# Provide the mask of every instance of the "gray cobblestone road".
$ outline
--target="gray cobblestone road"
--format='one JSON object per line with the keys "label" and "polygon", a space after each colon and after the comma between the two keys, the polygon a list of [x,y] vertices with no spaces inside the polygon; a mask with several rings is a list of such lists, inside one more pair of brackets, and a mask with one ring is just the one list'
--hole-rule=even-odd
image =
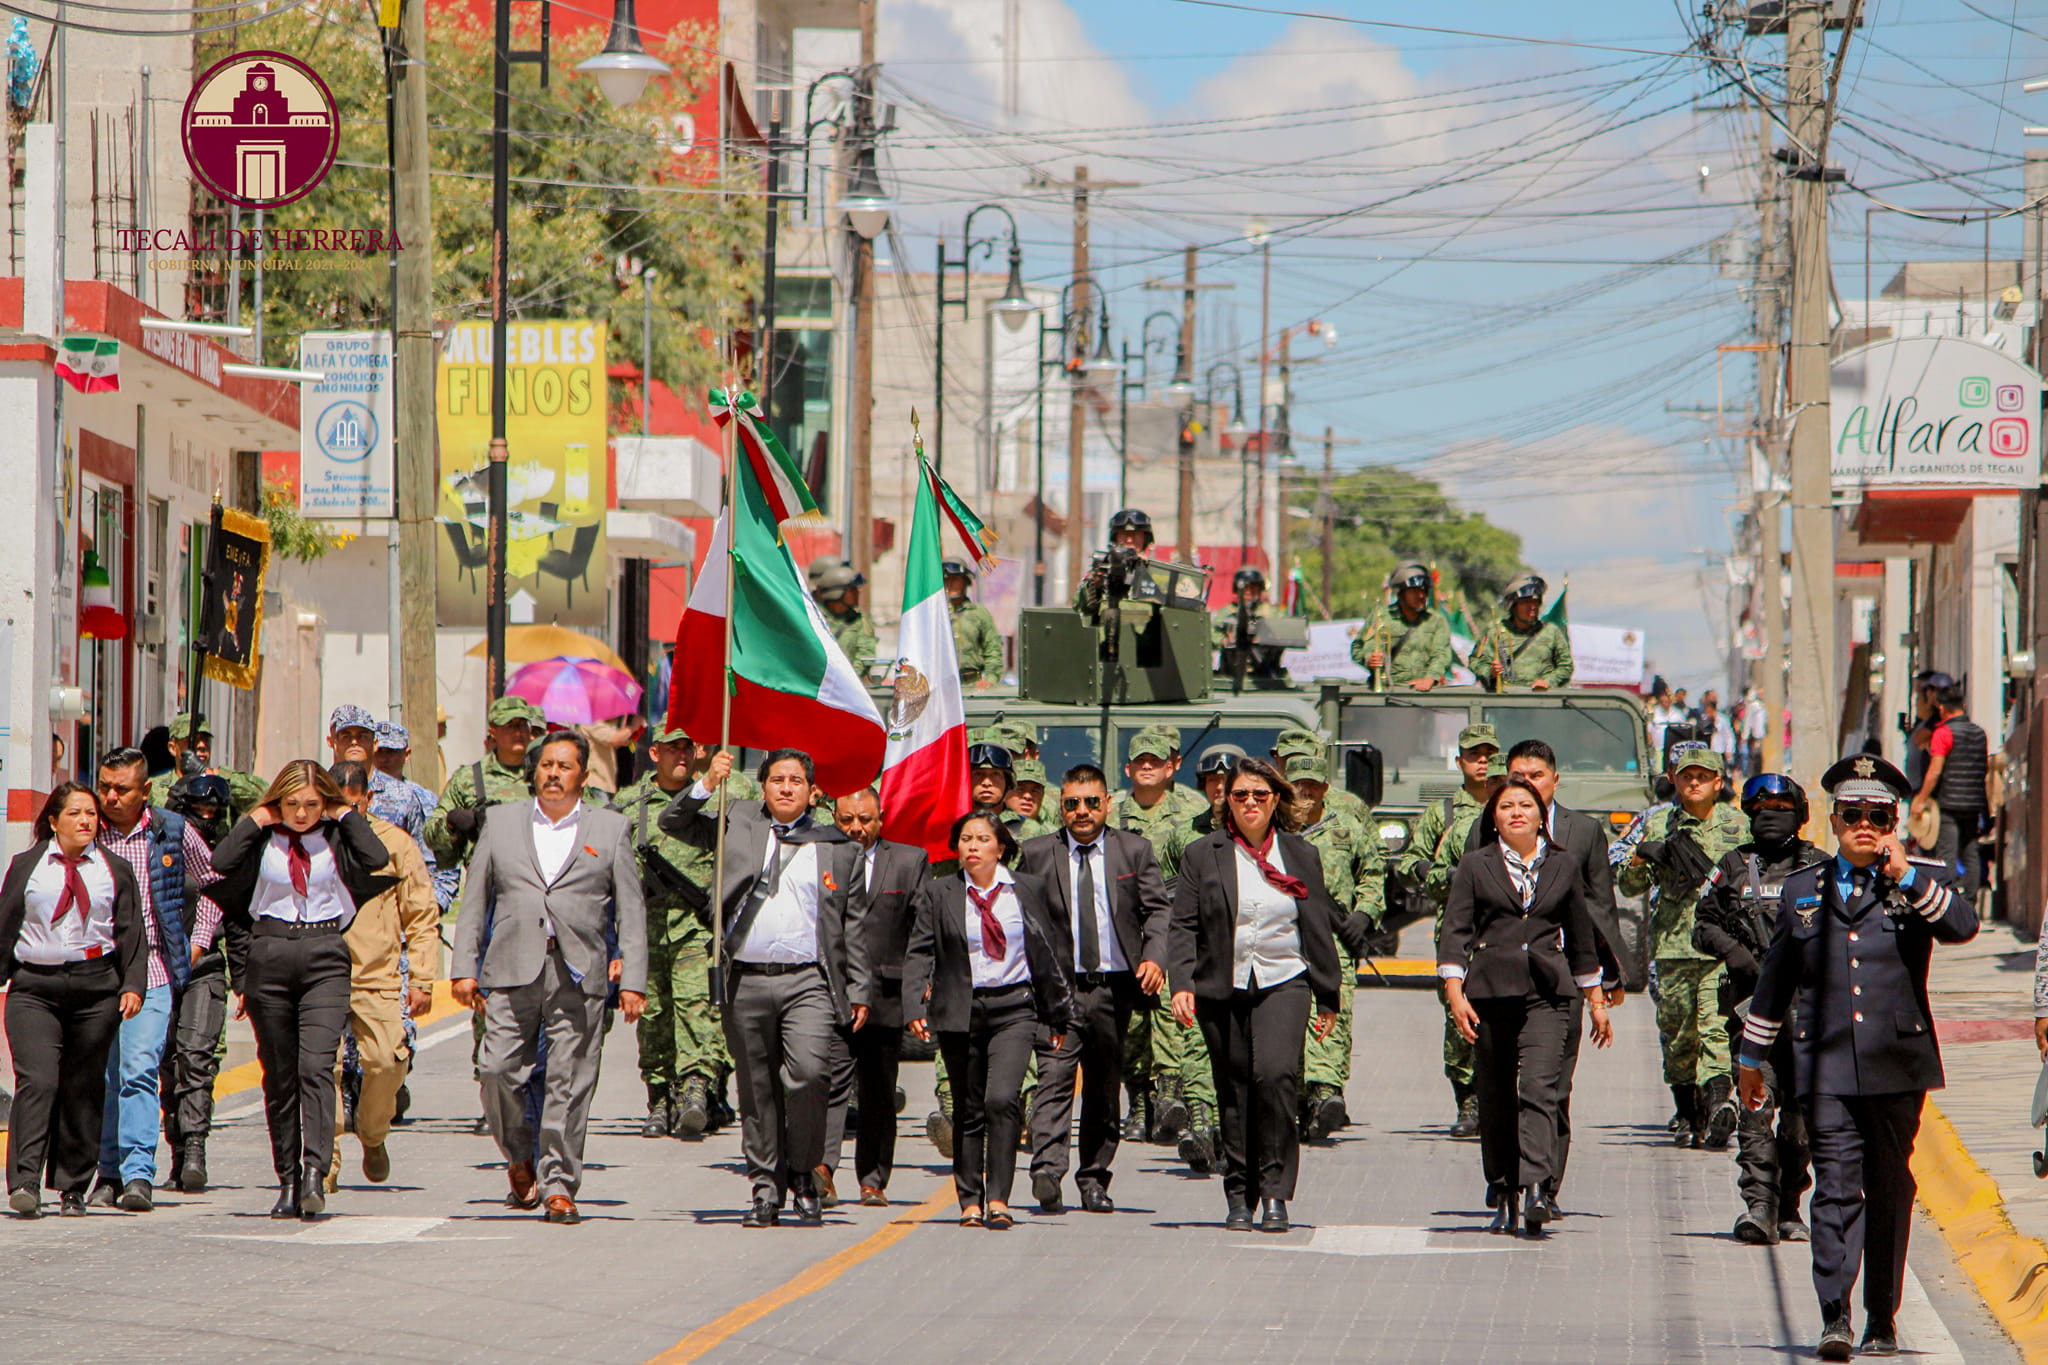
{"label": "gray cobblestone road", "polygon": [[[694,1145],[636,1137],[639,1097],[630,1032],[616,1029],[607,1050],[580,1229],[553,1228],[500,1207],[504,1176],[488,1139],[473,1135],[466,1024],[438,1025],[413,1085],[417,1119],[393,1136],[394,1180],[374,1188],[356,1176],[353,1138],[332,1219],[309,1227],[272,1223],[260,1113],[230,1119],[214,1142],[217,1188],[198,1198],[166,1193],[156,1214],[0,1222],[0,1361],[647,1361],[715,1322],[695,1343],[707,1361],[953,1362],[1357,1361],[1673,1362],[1807,1359],[1817,1328],[1802,1248],[1746,1249],[1727,1236],[1736,1208],[1730,1159],[1671,1150],[1646,1000],[1617,1012],[1618,1047],[1582,1059],[1568,1219],[1540,1246],[1484,1235],[1477,1145],[1446,1139],[1450,1094],[1439,1073],[1437,1004],[1426,992],[1360,993],[1351,1130],[1305,1157],[1295,1232],[1283,1238],[1224,1234],[1219,1182],[1188,1177],[1163,1148],[1125,1148],[1118,1161],[1116,1216],[1024,1217],[1010,1234],[961,1231],[942,1215],[878,1249],[870,1238],[940,1187],[946,1172],[921,1134],[931,1070],[910,1066],[894,1212],[839,1208],[822,1229],[743,1233],[735,1226],[744,1192],[735,1133]],[[1925,1289],[1901,1325],[1921,1362],[2017,1360],[1922,1220],[1913,1265]],[[849,1248],[844,1274],[746,1324],[725,1317]]]}

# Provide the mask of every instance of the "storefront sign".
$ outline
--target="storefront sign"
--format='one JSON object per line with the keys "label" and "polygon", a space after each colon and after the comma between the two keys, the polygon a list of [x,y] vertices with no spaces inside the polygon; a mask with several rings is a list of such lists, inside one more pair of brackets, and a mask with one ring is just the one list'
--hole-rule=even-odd
{"label": "storefront sign", "polygon": [[2033,369],[1990,347],[1956,337],[1913,337],[1877,342],[1851,351],[1832,362],[1830,395],[1832,478],[1835,489],[1915,488],[2033,489],[2040,481],[2041,378]]}
{"label": "storefront sign", "polygon": [[302,388],[299,505],[305,516],[323,518],[389,518],[394,516],[393,473],[392,350],[389,332],[312,332],[301,337],[299,366],[323,376],[322,383]]}
{"label": "storefront sign", "polygon": [[[523,588],[535,598],[535,622],[603,626],[608,619],[608,563],[604,527],[610,479],[605,402],[605,327],[596,321],[514,322],[508,325],[506,387],[508,457],[507,597]],[[479,627],[485,623],[488,529],[486,481],[491,424],[491,327],[484,321],[451,326],[444,335],[437,376],[440,452],[439,621],[445,627]]]}

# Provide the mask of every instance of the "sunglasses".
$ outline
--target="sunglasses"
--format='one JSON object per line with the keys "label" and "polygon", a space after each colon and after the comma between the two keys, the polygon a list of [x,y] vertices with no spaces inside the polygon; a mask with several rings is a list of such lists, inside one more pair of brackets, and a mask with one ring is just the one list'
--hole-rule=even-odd
{"label": "sunglasses", "polygon": [[1229,798],[1234,801],[1246,803],[1264,804],[1276,800],[1276,794],[1270,790],[1260,789],[1233,789],[1228,792]]}
{"label": "sunglasses", "polygon": [[1099,810],[1102,806],[1104,797],[1097,795],[1066,797],[1062,800],[1063,811],[1072,812],[1085,807],[1090,810]]}
{"label": "sunglasses", "polygon": [[1866,824],[1881,832],[1892,830],[1897,825],[1898,815],[1896,807],[1891,805],[1876,805],[1870,806],[1849,805],[1837,807],[1834,812],[1846,826],[1851,827],[1861,824]]}

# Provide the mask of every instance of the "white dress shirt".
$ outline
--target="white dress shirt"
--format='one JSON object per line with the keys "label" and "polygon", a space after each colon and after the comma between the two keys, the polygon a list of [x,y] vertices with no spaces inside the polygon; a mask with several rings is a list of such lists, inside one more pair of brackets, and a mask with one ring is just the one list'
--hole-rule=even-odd
{"label": "white dress shirt", "polygon": [[329,844],[318,828],[299,836],[310,860],[306,895],[299,895],[290,879],[287,830],[281,825],[273,825],[262,855],[258,879],[250,907],[251,918],[271,918],[294,923],[315,923],[338,919],[351,921],[356,910],[341,879]]}
{"label": "white dress shirt", "polygon": [[[999,865],[995,873],[996,898],[990,909],[1005,936],[1004,954],[999,958],[991,958],[984,951],[981,918],[972,894],[963,894],[965,926],[973,988],[980,989],[1009,987],[1029,981],[1031,975],[1026,950],[1023,914],[1013,878],[1009,871]],[[974,889],[972,882],[963,876],[969,893]]]}
{"label": "white dress shirt", "polygon": [[55,965],[81,961],[111,952],[115,946],[113,914],[116,888],[105,850],[90,846],[78,868],[90,899],[89,911],[82,919],[75,908],[67,908],[62,922],[51,922],[66,883],[65,869],[53,842],[45,858],[32,872],[26,886],[26,908],[15,951],[19,961],[40,965]]}
{"label": "white dress shirt", "polygon": [[[767,964],[800,964],[820,961],[817,925],[821,894],[818,843],[786,845],[773,836],[767,842],[760,875],[767,876],[779,854],[786,859],[775,891],[762,903],[735,954],[736,960]],[[792,831],[797,825],[775,828]]]}
{"label": "white dress shirt", "polygon": [[[1525,915],[1533,903],[1540,881],[1540,871],[1546,860],[1563,847],[1554,840],[1557,806],[1553,801],[1549,807],[1548,832],[1540,838],[1531,856],[1526,860],[1502,839],[1499,844],[1511,884],[1520,900]],[[1443,979],[1462,979],[1468,974],[1463,964],[1439,964],[1438,975]],[[1584,991],[1601,985],[1602,973],[1597,969],[1586,976],[1574,978],[1575,984]],[[1557,932],[1560,951],[1564,946],[1564,929]]]}
{"label": "white dress shirt", "polygon": [[1082,847],[1089,847],[1094,888],[1093,913],[1096,921],[1100,972],[1127,971],[1132,969],[1123,954],[1110,912],[1110,879],[1106,868],[1107,842],[1104,830],[1091,845],[1079,845],[1068,835],[1068,889],[1073,923],[1076,971],[1087,970],[1081,959],[1080,915],[1089,911],[1080,905],[1079,880]]}
{"label": "white dress shirt", "polygon": [[[583,804],[580,800],[558,821],[549,819],[536,799],[532,808],[532,835],[537,863],[544,882],[551,884],[558,879],[575,852]],[[555,937],[555,929],[544,903],[542,914],[543,926],[548,937]]]}
{"label": "white dress shirt", "polygon": [[[1307,968],[1302,956],[1297,901],[1269,884],[1250,851],[1232,841],[1237,879],[1237,914],[1233,943],[1233,984],[1237,989],[1268,988],[1300,976]],[[1284,874],[1288,869],[1277,837],[1271,845],[1269,861]]]}

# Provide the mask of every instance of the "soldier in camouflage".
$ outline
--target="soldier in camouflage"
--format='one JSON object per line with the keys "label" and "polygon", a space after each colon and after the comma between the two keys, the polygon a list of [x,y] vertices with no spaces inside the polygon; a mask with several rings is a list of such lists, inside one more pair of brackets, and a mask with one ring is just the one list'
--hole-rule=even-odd
{"label": "soldier in camouflage", "polygon": [[[1267,679],[1279,679],[1287,676],[1281,661],[1284,653],[1281,647],[1253,643],[1252,633],[1259,618],[1272,614],[1266,600],[1267,585],[1263,572],[1247,565],[1233,575],[1233,601],[1213,622],[1213,645],[1218,653],[1217,674],[1225,676],[1244,676]],[[1239,640],[1242,621],[1244,639]]]}
{"label": "soldier in camouflage", "polygon": [[[1456,763],[1463,784],[1449,801],[1433,801],[1419,821],[1416,836],[1402,858],[1402,866],[1419,879],[1423,892],[1433,906],[1436,930],[1440,933],[1451,875],[1464,852],[1471,827],[1482,812],[1496,767],[1505,776],[1496,730],[1490,723],[1465,726],[1458,738],[1459,750]],[[1459,1110],[1449,1134],[1457,1139],[1478,1136],[1478,1111],[1473,1050],[1458,1031],[1445,999],[1443,1058],[1445,1073],[1452,1086]]]}
{"label": "soldier in camouflage", "polygon": [[1650,937],[1658,984],[1656,1017],[1663,1049],[1665,1077],[1677,1105],[1671,1130],[1679,1146],[1725,1149],[1740,1119],[1733,1102],[1731,1046],[1720,1007],[1723,963],[1695,945],[1696,906],[1719,861],[1750,838],[1748,824],[1736,807],[1718,801],[1725,773],[1722,756],[1702,742],[1684,742],[1671,749],[1671,775],[1678,800],[1647,814],[1640,837],[1617,877],[1617,890],[1630,896],[1656,891],[1650,922]]}
{"label": "soldier in camouflage", "polygon": [[660,831],[659,814],[691,784],[696,747],[681,729],[665,728],[656,731],[650,747],[651,772],[618,793],[614,805],[628,820],[642,878],[647,921],[648,983],[646,1005],[637,1026],[640,1071],[648,1095],[648,1113],[641,1130],[642,1137],[700,1138],[712,1124],[713,1102],[731,1068],[710,983],[712,851],[692,846]]}
{"label": "soldier in camouflage", "polygon": [[1003,818],[1019,843],[1042,834],[1057,832],[1061,823],[1046,810],[1043,797],[1049,781],[1043,765],[1038,759],[1015,758],[1013,762],[1014,783],[1007,799]]}
{"label": "soldier in camouflage", "polygon": [[1382,605],[1350,643],[1351,660],[1378,675],[1384,669],[1387,686],[1427,691],[1447,679],[1455,660],[1448,620],[1428,607],[1432,575],[1427,567],[1417,561],[1399,565],[1389,577],[1386,586],[1394,601]]}
{"label": "soldier in camouflage", "polygon": [[[1151,519],[1142,509],[1126,508],[1113,513],[1109,522],[1109,542],[1112,549],[1126,548],[1143,558],[1149,558],[1155,539]],[[1076,589],[1072,603],[1073,608],[1091,622],[1099,622],[1108,581],[1108,570],[1099,563],[1089,571]]]}
{"label": "soldier in camouflage", "polygon": [[[1169,1011],[1158,1011],[1153,1032],[1153,1074],[1178,1076],[1190,1116],[1178,1139],[1178,1156],[1198,1173],[1209,1172],[1222,1149],[1213,1070],[1200,1028],[1183,1028]],[[1221,828],[1225,792],[1232,767],[1245,756],[1241,747],[1223,742],[1205,748],[1195,766],[1205,805],[1196,815],[1171,827],[1156,847],[1169,895],[1177,879],[1181,859],[1187,847]]]}
{"label": "soldier in camouflage", "polygon": [[547,727],[539,708],[530,702],[510,696],[494,699],[486,713],[489,752],[482,760],[456,769],[448,778],[436,808],[425,824],[425,839],[441,867],[467,866],[486,812],[492,806],[524,800],[531,794],[524,770],[528,747]]}
{"label": "soldier in camouflage", "polygon": [[967,595],[971,582],[971,568],[964,559],[946,559],[941,563],[961,685],[986,690],[1001,680],[1004,666],[1003,642],[993,616],[986,607],[969,599]]}
{"label": "soldier in camouflage", "polygon": [[[1384,915],[1384,854],[1373,822],[1363,826],[1328,806],[1329,770],[1320,755],[1299,754],[1289,759],[1284,773],[1303,805],[1301,834],[1319,851],[1326,886],[1341,920],[1354,911],[1362,912],[1376,927]],[[1343,1093],[1350,1071],[1356,961],[1339,940],[1337,948],[1341,971],[1341,1010],[1335,1023],[1320,1035],[1311,1030],[1304,1042],[1302,1111],[1300,1117],[1303,1140],[1318,1141],[1350,1123]]]}
{"label": "soldier in camouflage", "polygon": [[1560,623],[1541,620],[1542,600],[1547,584],[1535,574],[1523,574],[1511,582],[1502,598],[1505,620],[1485,632],[1482,641],[1475,645],[1467,665],[1485,687],[1496,692],[1510,686],[1542,690],[1562,687],[1570,683],[1574,668],[1568,630]]}
{"label": "soldier in camouflage", "polygon": [[[1287,762],[1294,757],[1305,754],[1327,761],[1330,745],[1328,737],[1320,732],[1300,727],[1290,727],[1280,732],[1271,751],[1273,764],[1284,772]],[[1332,810],[1349,818],[1363,827],[1368,827],[1372,820],[1371,811],[1360,797],[1340,787],[1333,786],[1328,789],[1325,800]]]}
{"label": "soldier in camouflage", "polygon": [[859,595],[866,578],[844,562],[813,562],[811,568],[812,595],[822,609],[834,640],[863,679],[876,658],[877,642],[873,625],[859,609]]}
{"label": "soldier in camouflage", "polygon": [[[196,733],[189,712],[174,717],[168,728],[168,744],[173,760],[172,768],[149,779],[149,805],[164,809],[171,788],[190,766],[194,773],[219,776],[227,783],[232,816],[239,818],[260,802],[268,784],[251,774],[230,768],[211,766],[212,733],[205,728],[205,719],[202,715]],[[188,765],[185,758],[189,752],[192,762]]]}

